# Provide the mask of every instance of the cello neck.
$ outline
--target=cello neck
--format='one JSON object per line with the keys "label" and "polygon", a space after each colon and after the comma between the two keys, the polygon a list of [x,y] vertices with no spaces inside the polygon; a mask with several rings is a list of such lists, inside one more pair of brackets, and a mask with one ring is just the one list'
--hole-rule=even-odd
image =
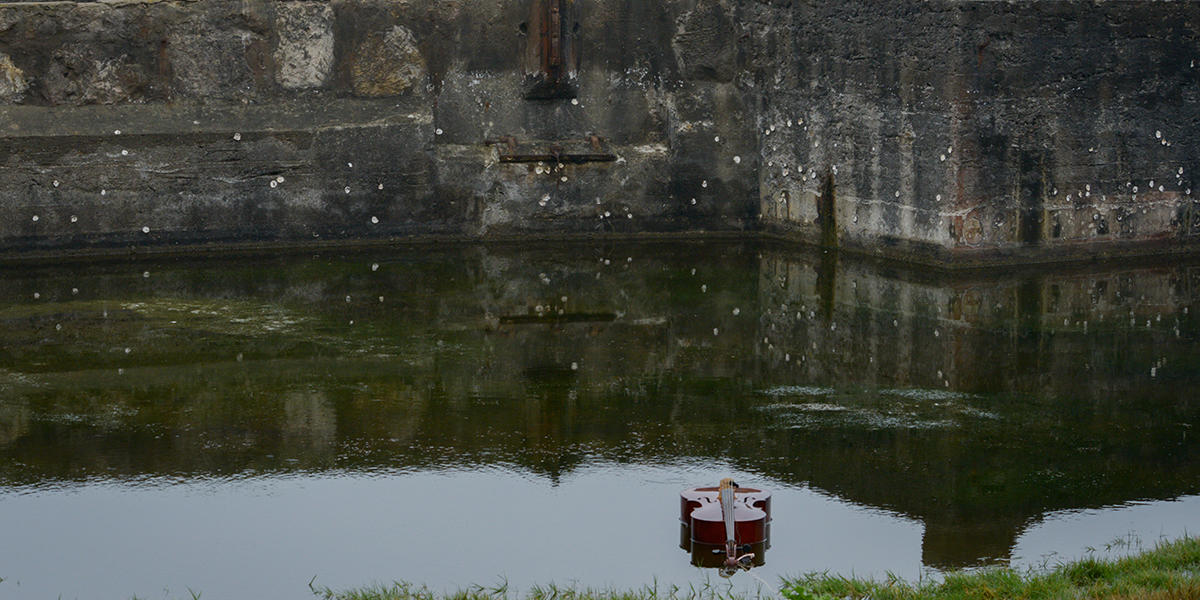
{"label": "cello neck", "polygon": [[719,488],[719,495],[726,532],[726,536],[727,544],[735,542],[734,515],[734,507],[735,491],[737,486],[731,478],[725,478],[721,480]]}

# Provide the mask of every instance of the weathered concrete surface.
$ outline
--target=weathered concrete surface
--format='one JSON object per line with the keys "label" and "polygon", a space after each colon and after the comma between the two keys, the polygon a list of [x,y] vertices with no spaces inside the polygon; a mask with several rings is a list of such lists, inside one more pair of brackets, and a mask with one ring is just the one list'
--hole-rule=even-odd
{"label": "weathered concrete surface", "polygon": [[[0,252],[196,242],[256,242],[429,236],[464,238],[738,232],[952,266],[1187,250],[1200,247],[1200,206],[1190,190],[1196,159],[1200,6],[1193,3],[991,2],[964,1],[796,2],[749,0],[564,0],[566,92],[551,98],[533,88],[542,67],[533,0],[393,1],[389,0],[129,2],[0,3]],[[607,157],[612,160],[505,162],[513,154]]]}
{"label": "weathered concrete surface", "polygon": [[[574,99],[526,101],[529,2],[391,2],[380,0],[289,2],[216,0],[202,3],[160,2],[0,4],[0,186],[8,198],[0,207],[0,247],[10,251],[172,243],[368,238],[421,235],[458,237],[745,230],[755,225],[755,136],[745,116],[754,109],[748,88],[735,82],[739,41],[730,6],[713,0],[653,4],[608,1],[578,3],[578,46],[587,50],[575,74],[579,89]],[[535,154],[583,144],[613,156],[611,162],[500,163],[508,136]]]}
{"label": "weathered concrete surface", "polygon": [[[1199,6],[1194,3],[1116,2],[893,2],[760,2],[752,27],[760,55],[754,59],[763,101],[759,125],[762,143],[761,210],[767,229],[802,239],[822,239],[822,223],[840,245],[877,254],[925,257],[954,264],[991,260],[1029,260],[1140,249],[1169,250],[1195,243],[1200,231],[1200,210],[1191,189],[1197,165]],[[817,209],[826,182],[831,180],[828,216]]]}

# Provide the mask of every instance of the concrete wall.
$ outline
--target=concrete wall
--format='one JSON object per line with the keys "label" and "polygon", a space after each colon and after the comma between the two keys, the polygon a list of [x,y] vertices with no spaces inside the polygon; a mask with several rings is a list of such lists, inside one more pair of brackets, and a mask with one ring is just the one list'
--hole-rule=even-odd
{"label": "concrete wall", "polygon": [[[1194,3],[1046,1],[1002,2],[954,1],[793,2],[737,0],[564,0],[565,93],[552,100],[531,92],[540,71],[538,15],[548,0],[211,1],[0,3],[0,252],[175,244],[438,237],[468,238],[722,232],[759,233],[947,266],[1191,250],[1200,238],[1200,208],[1190,189],[1196,165],[1198,8]],[[607,156],[607,161],[504,162],[505,155],[547,155]]]}
{"label": "concrete wall", "polygon": [[[992,260],[1031,260],[1122,251],[1166,250],[1194,243],[1200,232],[1200,211],[1192,191],[1196,159],[1200,6],[1193,3],[886,1],[761,3],[753,27],[761,54],[755,61],[763,101],[760,116],[762,217],[768,229],[803,239],[820,239],[823,224],[841,245],[876,254],[908,256],[958,264]],[[816,210],[822,194],[832,195],[827,217]]]}
{"label": "concrete wall", "polygon": [[[572,97],[527,100],[530,76],[533,3],[525,0],[420,2],[353,0],[294,2],[212,0],[204,2],[0,3],[0,187],[7,199],[0,208],[0,247],[13,250],[142,245],[200,241],[227,242],[432,235],[456,237],[743,230],[753,225],[756,210],[755,147],[748,87],[737,82],[741,36],[730,8],[711,0],[652,3],[616,1],[568,2],[569,33],[578,51],[571,72]],[[502,153],[531,155],[580,152],[610,156],[611,162],[500,162]]]}

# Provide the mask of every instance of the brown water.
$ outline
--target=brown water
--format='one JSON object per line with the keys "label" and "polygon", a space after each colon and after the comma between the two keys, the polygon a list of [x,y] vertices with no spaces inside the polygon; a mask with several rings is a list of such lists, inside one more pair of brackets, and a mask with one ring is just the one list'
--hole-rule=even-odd
{"label": "brown water", "polygon": [[[137,263],[6,270],[0,300],[0,598],[189,597],[309,597],[308,582],[342,588],[403,579],[443,589],[505,581],[518,592],[538,583],[623,587],[726,584],[712,572],[692,568],[678,544],[677,492],[727,476],[774,492],[773,546],[757,574],[766,580],[816,570],[922,577],[950,568],[992,564],[1039,565],[1095,551],[1121,551],[1200,529],[1199,344],[1200,267],[1181,264],[955,277],[891,270],[824,254],[787,253],[751,245],[678,244],[465,248],[274,259]],[[739,575],[733,585],[752,592],[759,582]]]}

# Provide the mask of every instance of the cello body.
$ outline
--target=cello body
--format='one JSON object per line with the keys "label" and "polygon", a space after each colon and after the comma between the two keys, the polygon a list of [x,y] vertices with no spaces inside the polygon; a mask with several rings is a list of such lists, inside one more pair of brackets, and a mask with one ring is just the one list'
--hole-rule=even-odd
{"label": "cello body", "polygon": [[[680,492],[680,547],[691,554],[693,565],[703,567],[722,567],[726,560],[727,536],[719,487],[697,487]],[[733,512],[734,541],[741,554],[753,554],[752,564],[757,567],[765,563],[765,552],[770,546],[771,496],[769,492],[755,488],[737,487],[734,491]]]}

